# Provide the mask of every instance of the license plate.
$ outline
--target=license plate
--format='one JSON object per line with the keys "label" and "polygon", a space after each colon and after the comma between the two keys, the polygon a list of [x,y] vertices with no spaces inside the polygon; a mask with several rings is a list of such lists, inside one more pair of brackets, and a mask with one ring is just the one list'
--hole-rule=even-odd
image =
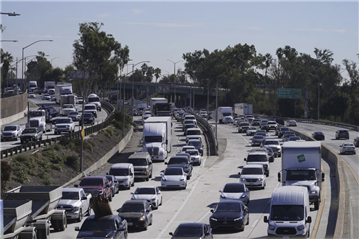
{"label": "license plate", "polygon": [[127,226],[132,226],[134,224],[131,222],[126,223],[129,225]]}
{"label": "license plate", "polygon": [[223,221],[223,224],[227,224],[227,221]]}

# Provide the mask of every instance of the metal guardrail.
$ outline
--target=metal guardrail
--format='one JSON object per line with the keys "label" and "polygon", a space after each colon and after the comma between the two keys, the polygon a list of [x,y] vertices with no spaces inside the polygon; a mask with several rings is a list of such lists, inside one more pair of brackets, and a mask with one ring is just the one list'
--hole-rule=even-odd
{"label": "metal guardrail", "polygon": [[209,124],[207,120],[197,114],[193,111],[192,110],[188,110],[189,113],[193,114],[196,118],[197,122],[199,126],[202,130],[206,138],[207,142],[209,155],[218,155],[218,143],[215,137],[214,131],[212,126]]}
{"label": "metal guardrail", "polygon": [[[21,145],[10,148],[9,149],[1,150],[0,157],[1,159],[18,154],[23,153],[21,152],[26,152],[39,147],[53,144],[58,142],[63,139],[74,139],[81,138],[81,131],[76,131],[78,132],[62,134],[62,136],[49,139],[44,139],[40,141],[33,142],[29,142],[25,144],[21,144]],[[114,116],[115,108],[113,105],[107,102],[103,101],[101,101],[102,108],[108,112],[108,115],[106,119],[102,122],[96,125],[89,127],[85,128],[85,136],[87,136],[94,133],[99,131],[109,126]]]}

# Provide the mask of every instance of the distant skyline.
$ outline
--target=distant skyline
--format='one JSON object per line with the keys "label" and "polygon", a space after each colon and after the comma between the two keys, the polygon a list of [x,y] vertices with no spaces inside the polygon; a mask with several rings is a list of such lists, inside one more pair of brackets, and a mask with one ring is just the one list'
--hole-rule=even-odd
{"label": "distant skyline", "polygon": [[[240,44],[254,45],[258,53],[264,54],[269,53],[276,59],[275,51],[280,47],[289,46],[296,49],[300,53],[305,53],[315,57],[313,52],[315,48],[331,50],[334,54],[334,63],[342,66],[342,75],[346,75],[341,60],[346,59],[358,62],[358,1],[345,2],[333,1],[312,1],[302,2],[280,1],[275,2],[263,1],[258,2],[232,1],[223,2],[213,1],[186,1],[182,2],[166,1],[105,1],[1,1],[1,12],[15,12],[22,15],[14,17],[1,15],[1,24],[6,28],[1,36],[1,40],[15,40],[19,42],[1,42],[3,50],[11,53],[15,61],[21,59],[22,48],[38,40],[53,40],[53,42],[39,42],[25,49],[25,56],[36,55],[39,50],[48,55],[47,59],[52,62],[53,66],[63,68],[72,63],[73,45],[74,41],[79,39],[79,24],[89,22],[101,22],[105,24],[101,29],[108,34],[112,34],[120,44],[129,46],[131,63],[136,63],[142,61],[149,61],[148,65],[162,70],[162,74],[173,74],[175,65],[167,60],[176,62],[183,60],[182,55],[189,52],[206,49],[211,52],[216,49],[222,50],[229,46]],[[184,61],[176,64],[176,68],[184,69]],[[18,66],[18,78],[21,78],[21,62]],[[126,67],[123,72],[128,72]]]}

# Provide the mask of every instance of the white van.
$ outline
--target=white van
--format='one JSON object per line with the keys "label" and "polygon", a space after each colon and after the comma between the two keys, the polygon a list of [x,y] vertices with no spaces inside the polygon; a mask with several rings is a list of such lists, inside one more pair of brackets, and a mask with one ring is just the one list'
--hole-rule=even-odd
{"label": "white van", "polygon": [[119,187],[122,188],[126,189],[130,189],[131,186],[134,186],[134,167],[132,163],[118,163],[113,165],[112,165],[110,169],[108,174],[111,175],[115,176],[119,184]]}
{"label": "white van", "polygon": [[268,236],[289,236],[287,237],[296,236],[303,236],[310,237],[310,225],[312,221],[311,215],[309,217],[310,209],[308,191],[306,187],[298,186],[283,186],[275,189],[272,195],[271,200],[269,219],[267,216],[264,216],[264,222],[269,224],[267,230]]}
{"label": "white van", "polygon": [[99,96],[98,96],[95,94],[90,94],[88,97],[88,103],[91,103],[96,105],[96,109],[99,111],[101,111],[101,105]]}

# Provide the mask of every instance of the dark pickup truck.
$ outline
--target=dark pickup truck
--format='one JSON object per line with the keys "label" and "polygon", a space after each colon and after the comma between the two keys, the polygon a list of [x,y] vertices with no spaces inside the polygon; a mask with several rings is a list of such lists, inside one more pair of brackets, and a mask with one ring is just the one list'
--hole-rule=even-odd
{"label": "dark pickup truck", "polygon": [[21,144],[28,143],[26,142],[32,141],[36,141],[40,140],[41,142],[43,133],[41,129],[36,127],[31,127],[29,128],[25,128],[22,132],[20,136],[20,140]]}
{"label": "dark pickup truck", "polygon": [[79,184],[75,184],[74,186],[79,188],[83,188],[85,192],[85,193],[89,193],[94,197],[100,197],[108,199],[111,203],[112,199],[112,190],[111,185],[107,178],[104,176],[88,176],[83,178]]}

